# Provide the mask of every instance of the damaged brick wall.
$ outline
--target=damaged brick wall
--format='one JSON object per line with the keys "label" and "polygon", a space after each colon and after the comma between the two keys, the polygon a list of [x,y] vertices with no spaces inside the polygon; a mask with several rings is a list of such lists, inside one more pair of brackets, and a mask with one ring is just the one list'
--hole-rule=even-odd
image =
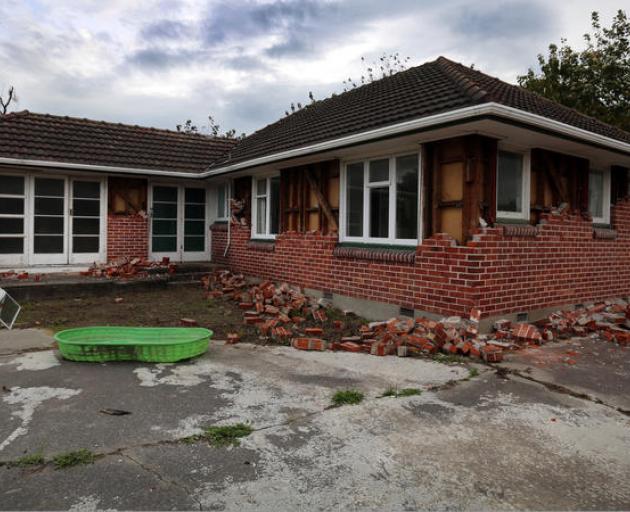
{"label": "damaged brick wall", "polygon": [[594,230],[592,223],[581,216],[569,213],[542,215],[542,222],[535,229],[517,230],[501,227],[480,229],[471,242],[458,246],[449,235],[436,234],[417,247],[413,258],[393,257],[385,250],[371,251],[372,257],[361,256],[353,257],[351,252],[336,253],[337,235],[289,232],[279,235],[272,247],[250,242],[250,227],[233,226],[228,257],[222,257],[228,236],[225,227],[214,228],[212,232],[213,261],[227,266],[236,272],[288,282],[305,287],[442,314],[467,315],[472,307],[478,307],[485,317],[627,295],[630,291],[630,200],[624,199],[611,209],[612,230]]}
{"label": "damaged brick wall", "polygon": [[140,214],[123,215],[109,214],[107,228],[108,235],[107,242],[107,256],[108,262],[119,258],[126,257],[132,258],[137,257],[144,259],[148,258],[148,219],[144,216]]}

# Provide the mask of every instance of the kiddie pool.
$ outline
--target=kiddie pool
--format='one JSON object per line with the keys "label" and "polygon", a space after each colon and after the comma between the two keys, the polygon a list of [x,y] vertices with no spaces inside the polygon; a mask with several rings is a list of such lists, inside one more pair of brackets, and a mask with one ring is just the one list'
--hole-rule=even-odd
{"label": "kiddie pool", "polygon": [[60,352],[65,359],[84,362],[131,361],[170,363],[198,356],[206,352],[213,331],[203,328],[168,328],[146,327],[104,327],[75,328],[58,332],[54,337],[58,344]]}

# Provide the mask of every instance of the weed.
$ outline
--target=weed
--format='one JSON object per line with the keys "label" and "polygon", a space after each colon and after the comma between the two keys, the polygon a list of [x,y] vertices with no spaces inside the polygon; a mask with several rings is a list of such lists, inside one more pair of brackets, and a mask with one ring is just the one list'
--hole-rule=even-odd
{"label": "weed", "polygon": [[416,396],[421,394],[423,392],[417,388],[405,388],[399,389],[390,387],[380,396],[385,397],[403,397]]}
{"label": "weed", "polygon": [[8,466],[13,467],[26,467],[31,466],[42,465],[46,462],[41,452],[38,452],[33,454],[23,456],[15,460],[8,463]]}
{"label": "weed", "polygon": [[479,373],[478,369],[473,367],[474,368],[469,368],[468,380],[478,376],[479,374]]}
{"label": "weed", "polygon": [[85,449],[80,449],[80,450],[62,453],[53,457],[52,461],[56,468],[59,469],[85,464],[92,464],[95,459],[95,454],[89,450]]}
{"label": "weed", "polygon": [[251,426],[241,423],[233,425],[207,427],[201,436],[215,446],[229,446],[227,445],[238,446],[240,443],[239,438],[245,437],[251,434],[253,430]]}
{"label": "weed", "polygon": [[468,361],[463,356],[452,354],[448,354],[438,353],[433,356],[434,360],[441,363],[449,365],[462,364]]}
{"label": "weed", "polygon": [[332,400],[332,406],[337,407],[344,405],[355,405],[360,403],[364,398],[364,394],[356,390],[351,389],[347,390],[342,390],[338,391],[333,395]]}

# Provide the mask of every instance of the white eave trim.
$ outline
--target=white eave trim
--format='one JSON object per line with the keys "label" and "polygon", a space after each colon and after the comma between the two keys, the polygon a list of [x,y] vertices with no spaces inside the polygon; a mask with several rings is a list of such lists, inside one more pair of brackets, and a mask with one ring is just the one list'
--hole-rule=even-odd
{"label": "white eave trim", "polygon": [[79,170],[97,172],[103,172],[159,176],[189,178],[198,178],[203,177],[203,173],[183,172],[150,169],[134,168],[114,166],[95,165],[64,162],[41,160],[37,160],[10,158],[0,157],[0,164],[16,165],[40,167],[53,168],[61,168],[67,170]]}
{"label": "white eave trim", "polygon": [[533,125],[587,142],[630,154],[630,144],[563,123],[535,114],[496,103],[485,103],[480,105],[468,107],[400,123],[339,138],[295,149],[285,151],[209,170],[200,174],[201,177],[208,177],[236,171],[245,168],[272,163],[276,161],[303,156],[313,153],[336,149],[345,146],[430,127],[436,125],[482,116],[493,115],[511,120]]}
{"label": "white eave trim", "polygon": [[347,136],[236,163],[198,173],[84,164],[61,162],[8,158],[0,157],[0,164],[4,164],[69,169],[100,172],[135,174],[181,178],[206,178],[287,159],[304,156],[313,153],[331,150],[346,146],[400,134],[450,122],[463,121],[474,117],[491,115],[536,126],[589,143],[598,145],[626,153],[630,156],[630,144],[528,112],[496,103],[485,103],[480,105],[473,106],[412,120]]}

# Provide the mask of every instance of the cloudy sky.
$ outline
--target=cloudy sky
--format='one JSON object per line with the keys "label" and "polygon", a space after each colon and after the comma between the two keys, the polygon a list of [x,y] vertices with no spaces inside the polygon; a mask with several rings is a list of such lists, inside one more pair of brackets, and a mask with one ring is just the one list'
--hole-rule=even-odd
{"label": "cloudy sky", "polygon": [[569,2],[550,2],[546,0],[320,0],[257,0],[0,0],[0,89],[13,83],[20,99],[14,109],[76,116],[174,129],[175,125],[189,118],[201,126],[209,113],[224,127],[248,133],[281,117],[291,102],[305,102],[311,90],[317,99],[342,90],[343,79],[362,75],[361,56],[371,62],[384,52],[399,52],[416,65],[443,55],[512,82],[536,62],[537,53],[544,52],[548,44],[564,37],[579,48],[582,34],[589,29],[591,10],[598,9],[606,25],[623,2],[573,0]]}

